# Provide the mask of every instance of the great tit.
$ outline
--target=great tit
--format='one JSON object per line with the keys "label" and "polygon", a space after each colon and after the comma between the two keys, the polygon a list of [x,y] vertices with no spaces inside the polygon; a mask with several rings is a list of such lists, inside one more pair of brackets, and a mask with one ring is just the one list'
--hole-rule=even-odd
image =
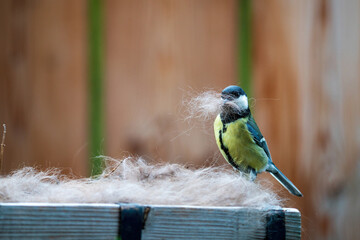
{"label": "great tit", "polygon": [[250,112],[247,96],[243,89],[237,86],[228,86],[221,93],[222,102],[220,114],[216,118],[214,124],[214,130],[217,144],[222,154],[227,161],[233,168],[246,174],[251,180],[255,179],[257,174],[265,171],[269,172],[291,193],[301,198],[302,194],[295,186],[273,163],[271,157],[267,144],[256,123]]}

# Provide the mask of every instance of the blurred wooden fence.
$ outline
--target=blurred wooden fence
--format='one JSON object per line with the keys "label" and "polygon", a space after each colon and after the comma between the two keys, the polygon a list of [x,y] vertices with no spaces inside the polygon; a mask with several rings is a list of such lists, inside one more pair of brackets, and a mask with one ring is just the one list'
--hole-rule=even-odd
{"label": "blurred wooden fence", "polygon": [[75,174],[86,174],[85,159],[87,155],[86,148],[87,127],[86,116],[86,47],[86,6],[85,1],[64,1],[28,0],[18,1],[4,0],[0,2],[0,28],[2,32],[0,38],[0,122],[7,124],[7,131],[3,171],[5,173],[25,165],[30,166],[73,168]]}
{"label": "blurred wooden fence", "polygon": [[[252,1],[253,93],[257,100],[254,111],[258,123],[268,141],[274,160],[278,166],[304,192],[304,198],[289,202],[289,207],[298,207],[303,214],[304,239],[341,239],[354,239],[357,235],[355,224],[360,221],[359,191],[360,127],[359,71],[360,55],[360,10],[359,1],[293,1]],[[211,131],[199,125],[189,125],[182,120],[184,110],[181,106],[183,98],[190,89],[214,88],[218,90],[237,81],[236,48],[238,1],[124,1],[108,0],[103,2],[105,11],[105,112],[106,127],[104,143],[104,154],[120,158],[125,152],[146,156],[151,159],[200,165],[214,161],[224,163],[217,153]],[[72,169],[75,174],[87,174],[87,54],[86,1],[4,0],[0,2],[0,27],[2,31],[0,38],[0,121],[8,126],[3,174],[24,165],[52,166]]]}
{"label": "blurred wooden fence", "polygon": [[[125,153],[145,155],[152,159],[173,160],[201,164],[206,159],[212,156],[215,144],[210,140],[204,144],[202,130],[194,129],[184,121],[183,109],[181,105],[183,98],[191,88],[198,90],[204,87],[220,89],[224,86],[235,82],[235,2],[201,1],[160,1],[153,3],[142,1],[103,1],[105,17],[105,55],[106,131],[103,145],[104,153],[118,158]],[[1,29],[5,29],[0,39],[1,49],[0,120],[8,126],[4,167],[3,172],[8,172],[23,165],[70,168],[76,174],[87,175],[88,140],[87,101],[87,6],[86,1],[57,1],[51,2],[43,0],[24,1],[1,1]],[[194,132],[190,137],[187,133],[190,129]]]}
{"label": "blurred wooden fence", "polygon": [[360,1],[291,1],[277,0],[275,1],[254,1],[254,74],[255,94],[258,98],[256,109],[259,124],[268,140],[273,157],[279,168],[299,186],[305,197],[301,199],[296,199],[297,205],[302,209],[304,232],[303,239],[359,239],[359,234],[356,226],[360,220],[360,203],[354,199],[359,198],[360,154],[360,94],[360,27]]}
{"label": "blurred wooden fence", "polygon": [[235,1],[158,1],[154,2],[146,1],[120,1],[114,0],[105,2],[106,30],[106,129],[106,152],[112,156],[121,156],[126,151],[143,155],[155,160],[179,162],[202,165],[205,160],[212,157],[216,146],[212,138],[212,132],[207,130],[195,128],[184,121],[184,109],[182,105],[183,98],[187,96],[187,92],[207,88],[221,89],[226,85],[236,82],[235,69],[236,52],[234,52],[236,44],[235,34],[236,14],[236,6]]}

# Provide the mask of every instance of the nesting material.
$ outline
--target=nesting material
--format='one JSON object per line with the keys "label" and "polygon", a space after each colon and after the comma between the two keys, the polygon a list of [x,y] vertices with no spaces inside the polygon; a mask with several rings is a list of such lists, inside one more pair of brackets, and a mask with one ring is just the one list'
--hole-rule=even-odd
{"label": "nesting material", "polygon": [[183,105],[187,108],[185,119],[189,121],[194,119],[198,119],[202,121],[213,120],[220,112],[222,101],[219,93],[214,91],[208,90],[210,91],[205,91],[200,93],[194,94],[193,93],[189,99],[183,101]]}
{"label": "nesting material", "polygon": [[177,164],[170,164],[152,165],[147,163],[142,159],[127,158],[121,161],[107,158],[108,165],[103,174],[95,178],[70,179],[53,170],[44,172],[38,171],[33,168],[24,168],[14,172],[8,176],[0,177],[0,202],[40,202],[63,203],[114,203],[123,202],[145,204],[176,205],[235,206],[260,207],[281,206],[281,200],[269,189],[266,182],[261,184],[248,181],[238,173],[218,167],[214,167],[198,169],[190,169]]}
{"label": "nesting material", "polygon": [[239,114],[243,110],[238,107],[240,106],[233,102],[229,102],[224,106],[221,98],[221,94],[210,90],[211,91],[206,91],[196,94],[187,100],[183,101],[183,105],[186,106],[187,112],[186,110],[186,115],[185,119],[189,122],[194,122],[194,120],[198,120],[203,123],[211,121],[212,124],[217,115],[221,112],[222,108],[227,108],[231,105],[231,111],[227,110],[222,113],[237,111]]}
{"label": "nesting material", "polygon": [[[281,206],[282,200],[271,190],[269,182],[263,181],[250,182],[240,173],[221,167],[213,167],[197,169],[190,169],[184,166],[176,164],[160,164],[152,165],[140,158],[126,158],[122,160],[118,160],[107,157],[105,161],[107,167],[101,175],[95,178],[70,179],[60,174],[59,170],[39,171],[33,168],[24,168],[14,172],[8,176],[0,177],[0,202],[39,202],[62,203],[117,203],[121,202],[160,205],[184,205],[225,206],[268,207]],[[220,111],[221,105],[220,93],[212,91],[204,91],[183,102],[187,110],[185,121],[200,120],[202,123],[212,121]]]}

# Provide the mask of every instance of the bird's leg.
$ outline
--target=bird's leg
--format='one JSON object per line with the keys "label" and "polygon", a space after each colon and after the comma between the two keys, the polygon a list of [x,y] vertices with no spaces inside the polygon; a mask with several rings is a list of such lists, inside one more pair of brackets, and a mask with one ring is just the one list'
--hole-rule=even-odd
{"label": "bird's leg", "polygon": [[248,168],[249,173],[249,177],[251,181],[255,181],[256,177],[257,177],[257,173],[255,169],[251,168]]}
{"label": "bird's leg", "polygon": [[248,180],[253,181],[255,180],[257,176],[257,171],[253,168],[249,167],[245,169],[241,168],[243,169],[235,169],[237,170],[243,173],[244,173],[244,174]]}

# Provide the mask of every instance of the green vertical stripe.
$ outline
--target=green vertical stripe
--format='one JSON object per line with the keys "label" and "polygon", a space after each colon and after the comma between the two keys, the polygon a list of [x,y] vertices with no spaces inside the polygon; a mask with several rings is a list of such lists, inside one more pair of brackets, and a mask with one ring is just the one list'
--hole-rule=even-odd
{"label": "green vertical stripe", "polygon": [[251,0],[239,0],[238,3],[238,54],[237,59],[238,64],[237,68],[238,78],[238,83],[244,90],[248,95],[248,96],[252,96],[252,88],[251,84],[252,72],[252,48],[251,15]]}
{"label": "green vertical stripe", "polygon": [[88,61],[89,87],[89,128],[90,126],[89,133],[90,143],[89,147],[90,157],[90,170],[92,175],[96,175],[102,172],[102,159],[95,157],[103,154],[103,148],[102,150],[104,135],[104,128],[103,95],[103,51],[103,8],[101,0],[88,0],[88,25],[89,57]]}

